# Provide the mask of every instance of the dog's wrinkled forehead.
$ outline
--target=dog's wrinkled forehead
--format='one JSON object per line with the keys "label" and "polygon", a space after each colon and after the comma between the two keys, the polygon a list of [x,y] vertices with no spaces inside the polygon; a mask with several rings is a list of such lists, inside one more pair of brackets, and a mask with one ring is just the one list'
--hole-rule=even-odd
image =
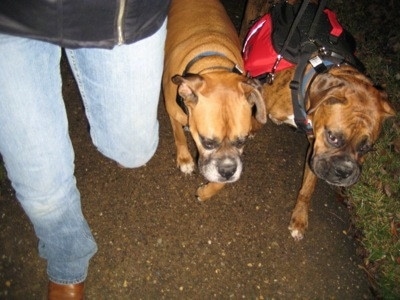
{"label": "dog's wrinkled forehead", "polygon": [[349,89],[350,90],[344,92],[341,97],[332,97],[325,102],[316,112],[319,116],[313,125],[318,128],[319,124],[318,120],[324,120],[323,128],[330,130],[334,129],[339,130],[348,137],[355,135],[361,136],[362,135],[368,136],[373,141],[377,139],[381,129],[382,121],[384,117],[378,99],[374,98],[374,94],[358,93]]}
{"label": "dog's wrinkled forehead", "polygon": [[191,105],[190,109],[189,126],[194,129],[202,136],[220,138],[222,141],[225,136],[231,139],[235,139],[239,136],[243,137],[248,135],[251,127],[251,106],[247,101],[239,80],[221,81],[217,82],[210,80],[205,75],[206,84],[196,92],[197,100],[195,104]]}
{"label": "dog's wrinkled forehead", "polygon": [[[367,113],[368,110],[361,109],[357,110],[357,106],[348,106],[338,103],[333,105],[324,105],[315,113],[318,114],[318,118],[315,118],[314,127],[314,132],[316,139],[323,141],[329,140],[330,136],[346,144],[356,144],[360,143],[360,139],[366,140],[370,143],[373,144],[378,137],[380,129],[380,124],[373,115]],[[325,120],[322,123],[321,120]]]}
{"label": "dog's wrinkled forehead", "polygon": [[378,137],[383,121],[387,118],[393,116],[395,112],[387,100],[387,93],[374,86],[371,80],[360,74],[354,68],[348,67],[333,68],[330,73],[319,75],[310,89],[311,108],[309,111],[313,114],[314,124],[318,126],[318,120],[323,120],[329,122],[343,126],[343,130],[354,133],[359,135],[365,132],[374,140]]}

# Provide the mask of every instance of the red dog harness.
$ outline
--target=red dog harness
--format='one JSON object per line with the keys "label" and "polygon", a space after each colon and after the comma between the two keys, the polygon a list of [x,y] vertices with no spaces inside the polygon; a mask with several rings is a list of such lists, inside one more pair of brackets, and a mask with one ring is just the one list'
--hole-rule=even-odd
{"label": "red dog harness", "polygon": [[[316,9],[316,5],[310,4],[307,8],[298,25],[298,28],[292,37],[293,41],[289,44],[292,49],[286,49],[287,53],[279,53],[282,47],[282,42],[287,36],[278,37],[277,34],[288,34],[290,27],[293,23],[295,15],[288,16],[288,6],[293,12],[300,8],[290,5],[285,2],[278,7],[274,6],[271,13],[266,14],[253,24],[248,33],[243,46],[243,57],[245,65],[245,69],[251,77],[257,77],[263,74],[286,69],[291,67],[298,63],[298,56],[300,55],[301,45],[310,39],[308,32],[305,28],[309,27]],[[334,51],[341,53],[346,52],[350,52],[352,57],[353,49],[349,49],[348,37],[341,36],[346,34],[343,28],[337,19],[336,14],[331,10],[326,8],[323,15],[317,24],[317,33],[315,37],[310,37],[315,40],[313,42],[325,47],[325,44]],[[286,14],[284,16],[278,15],[282,12]],[[343,41],[339,39],[344,38]]]}
{"label": "red dog harness", "polygon": [[[307,117],[306,108],[306,85],[317,74],[325,72],[332,67],[339,66],[344,63],[353,65],[363,70],[362,65],[353,54],[355,50],[355,43],[353,38],[339,23],[334,12],[324,7],[326,0],[321,0],[319,5],[313,4],[308,0],[303,0],[303,2],[293,5],[283,1],[275,5],[269,14],[265,15],[254,24],[249,31],[245,40],[242,54],[244,61],[245,70],[249,76],[272,84],[275,72],[295,66],[296,68],[294,77],[290,84],[296,126],[303,131],[312,136],[312,127]],[[308,64],[312,65],[312,70],[305,75],[305,70]]]}
{"label": "red dog harness", "polygon": [[[252,26],[247,35],[243,48],[243,57],[245,65],[245,69],[251,77],[257,77],[266,73],[278,71],[294,66],[294,64],[280,56],[279,56],[274,47],[272,41],[272,18],[271,14],[266,14]],[[277,64],[276,62],[279,57],[279,61]]]}

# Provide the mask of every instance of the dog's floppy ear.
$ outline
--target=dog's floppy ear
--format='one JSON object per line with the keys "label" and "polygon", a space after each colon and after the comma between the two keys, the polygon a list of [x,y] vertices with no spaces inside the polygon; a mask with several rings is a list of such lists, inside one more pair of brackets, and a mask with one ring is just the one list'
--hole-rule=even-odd
{"label": "dog's floppy ear", "polygon": [[384,118],[385,119],[390,117],[394,117],[396,115],[396,111],[395,110],[391,105],[388,100],[388,96],[387,94],[384,90],[380,90],[378,89],[381,100],[380,102],[382,107],[382,114]]}
{"label": "dog's floppy ear", "polygon": [[308,91],[310,104],[310,109],[306,112],[311,115],[322,103],[329,104],[344,104],[347,100],[342,97],[334,97],[334,94],[332,94],[332,97],[326,97],[326,95],[335,89],[339,89],[345,86],[346,82],[341,78],[332,75],[328,73],[324,73],[317,76],[312,84],[310,84],[310,90]]}
{"label": "dog's floppy ear", "polygon": [[195,74],[188,74],[184,76],[178,75],[173,76],[171,80],[174,84],[178,85],[178,93],[183,99],[191,101],[195,103],[197,102],[197,98],[196,91],[202,86],[204,82],[203,78],[199,75]]}
{"label": "dog's floppy ear", "polygon": [[249,103],[256,106],[255,118],[262,124],[265,124],[267,120],[265,103],[262,96],[263,91],[261,83],[256,79],[247,78],[246,81],[242,82],[241,83],[245,96]]}

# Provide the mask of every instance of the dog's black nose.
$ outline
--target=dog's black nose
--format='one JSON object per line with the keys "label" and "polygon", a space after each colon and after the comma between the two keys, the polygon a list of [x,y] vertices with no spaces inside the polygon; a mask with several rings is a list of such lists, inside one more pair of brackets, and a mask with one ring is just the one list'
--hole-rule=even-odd
{"label": "dog's black nose", "polygon": [[348,170],[339,169],[335,169],[335,175],[339,178],[345,179],[349,177],[351,175],[352,171]]}
{"label": "dog's black nose", "polygon": [[237,167],[235,163],[228,163],[230,164],[225,164],[221,165],[218,169],[219,174],[226,179],[229,179],[235,174]]}

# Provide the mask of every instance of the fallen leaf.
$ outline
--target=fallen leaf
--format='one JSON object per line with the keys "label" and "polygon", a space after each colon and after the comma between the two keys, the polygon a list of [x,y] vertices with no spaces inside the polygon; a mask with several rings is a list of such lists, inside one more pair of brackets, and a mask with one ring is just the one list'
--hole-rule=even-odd
{"label": "fallen leaf", "polygon": [[399,137],[395,139],[394,139],[392,143],[393,147],[393,149],[396,153],[400,153],[400,137]]}
{"label": "fallen leaf", "polygon": [[397,229],[398,225],[398,223],[397,225],[393,219],[390,224],[390,232],[392,236],[398,239],[399,238],[399,234]]}
{"label": "fallen leaf", "polygon": [[391,197],[393,193],[392,194],[392,189],[389,184],[385,184],[384,187],[384,191],[386,195],[386,196]]}

